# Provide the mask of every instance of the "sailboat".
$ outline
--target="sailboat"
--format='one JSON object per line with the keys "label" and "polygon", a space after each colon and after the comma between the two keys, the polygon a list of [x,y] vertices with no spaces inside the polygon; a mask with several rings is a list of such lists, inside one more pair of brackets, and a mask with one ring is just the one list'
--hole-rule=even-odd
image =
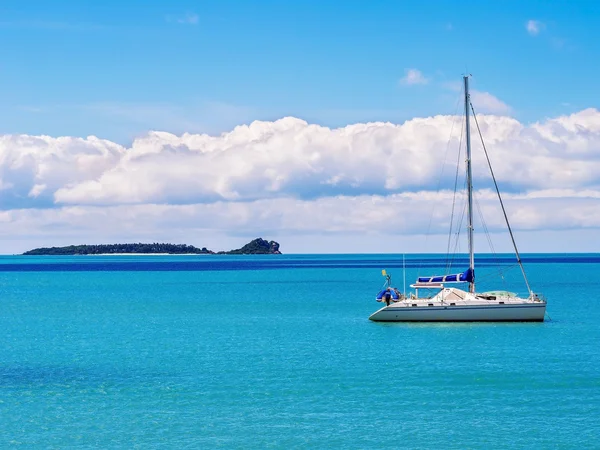
{"label": "sailboat", "polygon": [[[410,286],[416,291],[408,295],[391,286],[391,277],[385,270],[381,272],[386,278],[386,283],[375,299],[379,302],[385,302],[384,306],[368,318],[373,321],[402,322],[453,322],[492,321],[500,322],[521,321],[544,322],[546,307],[546,301],[539,295],[533,292],[528,281],[491,165],[489,166],[515,252],[529,295],[525,298],[520,298],[515,294],[501,290],[477,293],[475,281],[475,262],[473,240],[473,190],[471,160],[470,121],[470,111],[469,76],[464,76],[464,100],[465,104],[466,144],[467,200],[469,267],[463,272],[447,275],[418,277],[415,283]],[[451,286],[468,284],[468,291]],[[420,289],[432,294],[425,296],[419,296]],[[484,144],[484,149],[489,165],[489,158]]]}

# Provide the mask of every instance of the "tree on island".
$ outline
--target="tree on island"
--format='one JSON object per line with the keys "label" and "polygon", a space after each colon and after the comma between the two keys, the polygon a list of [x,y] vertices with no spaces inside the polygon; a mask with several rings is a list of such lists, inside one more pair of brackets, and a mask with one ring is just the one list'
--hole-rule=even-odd
{"label": "tree on island", "polygon": [[[155,243],[128,243],[123,244],[83,245],[74,245],[63,247],[38,248],[25,252],[24,255],[87,255],[110,254],[216,254],[205,247],[199,248],[191,245],[181,244]],[[279,243],[272,241],[267,241],[261,238],[257,238],[239,249],[223,252],[219,252],[219,254],[280,254],[279,247]]]}

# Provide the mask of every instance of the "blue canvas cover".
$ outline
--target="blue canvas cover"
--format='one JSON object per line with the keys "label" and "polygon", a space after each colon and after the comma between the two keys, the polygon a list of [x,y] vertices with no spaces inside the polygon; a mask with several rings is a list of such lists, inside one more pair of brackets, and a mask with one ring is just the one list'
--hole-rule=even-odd
{"label": "blue canvas cover", "polygon": [[387,292],[389,292],[391,296],[392,299],[397,300],[400,298],[394,289],[390,289],[389,291],[386,289],[382,289],[377,295],[376,299],[379,300],[383,299],[383,298]]}
{"label": "blue canvas cover", "polygon": [[462,273],[442,276],[424,277],[418,277],[417,283],[433,283],[456,282],[474,282],[474,270],[470,268]]}

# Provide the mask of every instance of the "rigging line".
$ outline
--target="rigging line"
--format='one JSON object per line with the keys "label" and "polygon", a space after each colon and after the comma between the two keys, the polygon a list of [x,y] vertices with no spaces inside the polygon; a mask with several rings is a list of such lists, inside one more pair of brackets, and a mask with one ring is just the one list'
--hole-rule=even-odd
{"label": "rigging line", "polygon": [[467,216],[467,201],[465,200],[463,204],[463,210],[458,223],[458,229],[456,232],[456,237],[454,245],[454,251],[452,255],[452,259],[450,261],[450,265],[453,264],[457,254],[460,249],[460,235],[465,219],[466,214]]}
{"label": "rigging line", "polygon": [[466,214],[467,204],[466,199],[463,204],[462,212],[455,236],[455,243],[453,251],[452,256],[449,263],[448,272],[452,267],[458,251],[460,250],[460,235],[462,228],[463,221]]}
{"label": "rigging line", "polygon": [[[496,272],[488,272],[483,275],[479,274],[478,277],[478,281],[485,280],[486,280],[490,278],[498,276]],[[519,264],[515,264],[512,268],[519,266],[517,265]]]}
{"label": "rigging line", "polygon": [[[457,99],[452,122],[450,135],[446,146],[446,150],[439,177],[436,189],[436,192],[439,192],[443,176],[445,164],[450,146],[450,142],[452,138],[454,127],[458,117],[457,113],[461,98],[462,98],[464,89],[461,89],[461,92]],[[435,210],[435,206],[431,211],[431,213],[427,229],[425,236],[425,247],[427,247],[428,240]],[[417,275],[420,276],[423,260],[419,264],[417,271]],[[462,140],[462,133],[461,138]]]}
{"label": "rigging line", "polygon": [[467,213],[468,204],[467,191],[468,177],[466,174],[467,168],[465,165],[465,174],[462,191],[463,203],[463,208],[457,228],[455,244],[452,256],[450,260],[450,265],[449,269],[451,269],[454,263],[458,253],[461,251],[460,244],[461,244],[460,239],[464,221]]}
{"label": "rigging line", "polygon": [[[451,256],[448,269],[449,270],[451,269],[453,264],[456,257],[457,252],[460,248],[460,234],[462,229],[462,225],[466,214],[467,206],[467,199],[463,196],[462,213],[460,217],[456,228],[455,241],[454,249]],[[465,178],[463,186],[463,190],[466,189],[467,180]]]}
{"label": "rigging line", "polygon": [[491,234],[490,234],[486,223],[482,212],[480,204],[477,197],[476,196],[474,197],[476,206],[482,226],[485,235],[487,240],[490,247],[490,249],[496,260],[498,263],[498,260],[496,252],[491,239]]}
{"label": "rigging line", "polygon": [[506,282],[503,271],[502,271],[499,259],[492,242],[491,235],[488,228],[484,218],[480,204],[477,197],[474,197],[476,206],[484,232],[495,262],[499,268],[498,273],[503,282],[505,288],[507,287]]}
{"label": "rigging line", "polygon": [[480,129],[474,108],[471,102],[470,104],[472,112],[473,110],[473,115],[482,144],[484,151],[495,187],[501,206],[503,213],[509,232],[513,245],[518,263],[521,269],[522,274],[530,296],[534,294],[533,293],[528,282],[526,275],[517,247],[514,237],[501,196],[494,173],[491,164],[487,150]]}
{"label": "rigging line", "polygon": [[452,208],[450,222],[450,228],[448,236],[447,250],[446,257],[446,272],[448,275],[450,267],[449,263],[450,254],[451,240],[453,228],[454,216],[456,201],[457,188],[458,182],[458,178],[460,170],[460,159],[462,148],[462,142],[464,130],[464,127],[461,127],[461,135],[459,143],[459,149],[457,157],[457,161],[455,177],[453,196]]}
{"label": "rigging line", "polygon": [[[484,279],[491,278],[492,276],[496,276],[499,271],[492,271],[490,272],[483,274],[485,275],[478,276],[478,280],[480,281]],[[504,274],[511,270],[518,266],[518,263],[513,264],[508,266],[505,266],[504,270]]]}

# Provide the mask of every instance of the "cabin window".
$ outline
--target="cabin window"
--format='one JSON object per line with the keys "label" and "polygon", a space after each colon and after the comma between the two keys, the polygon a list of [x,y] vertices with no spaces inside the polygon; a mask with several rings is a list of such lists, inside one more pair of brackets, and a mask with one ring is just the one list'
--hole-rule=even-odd
{"label": "cabin window", "polygon": [[457,304],[453,303],[450,303],[451,306],[455,306]]}
{"label": "cabin window", "polygon": [[499,302],[499,304],[504,304],[504,302]]}
{"label": "cabin window", "polygon": [[429,303],[428,306],[433,306],[433,303]]}
{"label": "cabin window", "polygon": [[419,305],[415,304],[412,304],[412,307],[416,307]]}

